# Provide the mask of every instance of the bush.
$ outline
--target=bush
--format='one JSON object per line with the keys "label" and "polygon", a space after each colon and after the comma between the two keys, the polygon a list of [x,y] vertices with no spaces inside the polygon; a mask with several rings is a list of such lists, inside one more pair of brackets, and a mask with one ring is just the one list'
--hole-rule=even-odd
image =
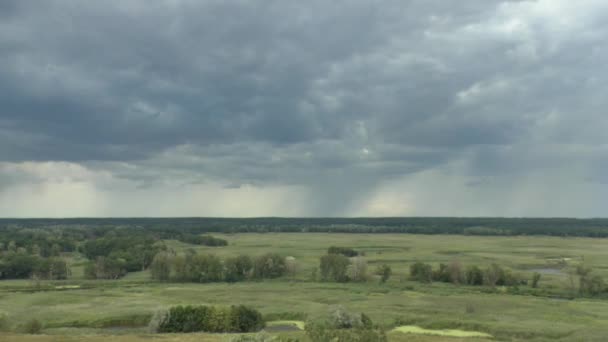
{"label": "bush", "polygon": [[538,284],[541,278],[541,274],[537,272],[535,272],[532,277],[531,287],[533,288],[537,288],[538,286]]}
{"label": "bush", "polygon": [[10,325],[8,317],[8,315],[4,313],[0,313],[0,331],[7,331],[10,329]]}
{"label": "bush", "polygon": [[310,340],[317,342],[387,342],[388,340],[384,330],[374,325],[370,318],[364,314],[354,314],[346,312],[343,308],[339,307],[332,313],[330,319],[326,320],[307,322],[305,330]]}
{"label": "bush", "polygon": [[228,245],[228,241],[223,239],[214,237],[210,235],[204,235],[186,234],[178,237],[179,241],[186,243],[208,246],[215,247]]}
{"label": "bush", "polygon": [[343,255],[347,257],[352,257],[359,256],[360,253],[353,249],[352,248],[332,246],[328,248],[327,254],[338,254]]}
{"label": "bush", "polygon": [[228,308],[223,307],[203,306],[178,306],[170,308],[168,311],[161,311],[154,315],[150,323],[150,330],[157,332],[176,333],[199,332],[198,331],[220,333],[231,332],[242,333],[259,331],[264,327],[264,323],[261,313],[254,309],[241,305]]}
{"label": "bush", "polygon": [[169,314],[168,310],[164,309],[158,309],[152,316],[152,317],[149,322],[148,326],[148,330],[152,333],[157,333],[161,332],[161,327],[167,319]]}
{"label": "bush", "polygon": [[465,281],[467,285],[473,285],[475,286],[482,285],[484,280],[484,275],[482,270],[477,266],[468,266],[465,272]]}
{"label": "bush", "polygon": [[252,308],[242,305],[237,306],[231,306],[231,323],[232,331],[243,332],[257,331],[261,330],[265,326],[264,321],[260,312]]}
{"label": "bush", "polygon": [[433,276],[432,267],[430,264],[426,264],[421,262],[416,262],[410,266],[410,277],[414,280],[422,282],[431,283]]}
{"label": "bush", "polygon": [[385,283],[390,277],[392,275],[392,271],[391,267],[387,264],[383,264],[378,266],[376,270],[376,274],[380,276],[380,281],[381,283]]}
{"label": "bush", "polygon": [[42,330],[43,326],[42,324],[39,320],[35,319],[32,319],[28,321],[21,327],[22,332],[29,334],[39,334]]}

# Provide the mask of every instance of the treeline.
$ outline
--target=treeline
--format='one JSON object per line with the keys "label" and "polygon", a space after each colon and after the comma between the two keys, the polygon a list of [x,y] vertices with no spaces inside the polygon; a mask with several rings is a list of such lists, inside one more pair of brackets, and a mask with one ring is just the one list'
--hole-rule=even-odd
{"label": "treeline", "polygon": [[3,229],[20,228],[87,228],[97,234],[101,231],[113,229],[118,226],[124,229],[141,229],[161,239],[176,239],[182,234],[192,234],[196,235],[213,232],[229,233],[246,232],[324,232],[347,233],[403,233],[426,234],[497,235],[539,235],[564,236],[608,237],[608,219],[533,218],[487,218],[411,217],[403,218],[394,217],[390,218],[186,218],[138,218],[104,219],[100,218],[78,219],[0,219],[0,241],[4,240],[1,233]]}
{"label": "treeline", "polygon": [[156,314],[150,322],[150,329],[159,333],[181,333],[200,332],[223,333],[243,333],[259,331],[264,327],[264,321],[260,312],[252,308],[242,305],[227,307],[203,306],[177,306]]}
{"label": "treeline", "polygon": [[[410,265],[410,279],[426,283],[430,283],[434,281],[441,282],[474,286],[486,286],[490,287],[503,286],[516,287],[522,285],[528,285],[533,288],[537,288],[541,279],[541,274],[535,272],[530,279],[528,279],[519,274],[513,272],[509,269],[494,263],[484,268],[475,265],[471,265],[464,267],[459,261],[454,261],[449,264],[439,264],[438,268],[434,269],[430,264],[419,262]],[[582,296],[595,296],[603,294],[608,294],[608,288],[602,276],[589,267],[584,265],[577,265],[569,270],[569,276],[572,281],[570,288],[571,292],[576,292]]]}
{"label": "treeline", "polygon": [[417,281],[429,283],[434,281],[457,284],[462,284],[474,286],[507,286],[528,285],[528,280],[514,273],[509,269],[503,267],[495,263],[483,269],[475,265],[470,265],[465,268],[459,261],[454,261],[449,264],[439,264],[438,268],[434,270],[430,264],[419,262],[414,263],[410,267],[410,278]]}
{"label": "treeline", "polygon": [[160,252],[154,258],[150,267],[151,277],[156,280],[161,281],[190,282],[204,283],[215,282],[236,282],[248,280],[256,280],[277,278],[295,271],[295,259],[288,257],[286,258],[274,253],[269,253],[253,258],[247,255],[241,255],[224,259],[212,254],[198,254],[191,251],[182,254],[173,254],[169,252]]}

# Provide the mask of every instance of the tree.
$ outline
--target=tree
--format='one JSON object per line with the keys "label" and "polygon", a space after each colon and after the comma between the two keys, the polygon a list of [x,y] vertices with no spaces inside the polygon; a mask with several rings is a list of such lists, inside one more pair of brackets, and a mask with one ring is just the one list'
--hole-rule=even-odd
{"label": "tree", "polygon": [[338,254],[328,254],[322,256],[320,260],[320,276],[323,281],[329,281],[344,282],[348,281],[347,271],[349,266],[350,262],[348,258],[342,255]]}
{"label": "tree", "polygon": [[212,254],[207,254],[205,255],[196,255],[193,257],[194,267],[194,272],[198,277],[198,281],[202,283],[211,282],[217,282],[223,280],[223,266],[220,259],[216,256]]}
{"label": "tree", "polygon": [[350,280],[358,282],[363,282],[367,280],[367,263],[364,257],[352,257],[351,260],[351,264],[349,269],[350,271]]}
{"label": "tree", "polygon": [[504,270],[498,265],[494,263],[484,270],[484,272],[483,281],[484,285],[494,287],[497,285],[500,279],[504,278]]}
{"label": "tree", "polygon": [[392,270],[389,264],[383,264],[378,266],[376,270],[376,274],[380,276],[380,283],[384,283],[389,279],[392,274]]}
{"label": "tree", "polygon": [[270,253],[257,257],[254,262],[253,277],[257,279],[272,278],[277,278],[284,275],[286,269],[285,260],[286,259],[275,253]]}
{"label": "tree", "polygon": [[605,290],[605,286],[602,276],[594,274],[592,268],[584,265],[578,265],[575,270],[576,275],[579,277],[579,293],[583,295],[597,295]]}
{"label": "tree", "polygon": [[49,271],[49,279],[56,280],[65,280],[71,275],[71,271],[68,265],[65,260],[59,258],[53,257],[55,258],[49,258],[49,264],[50,268]]}
{"label": "tree", "polygon": [[51,248],[50,255],[53,256],[59,256],[61,252],[61,247],[56,243],[54,243]]}
{"label": "tree", "polygon": [[466,284],[469,285],[478,286],[483,284],[484,275],[482,270],[477,266],[473,265],[474,266],[468,266],[465,271],[465,276],[464,276]]}
{"label": "tree", "polygon": [[432,278],[433,274],[431,265],[420,262],[416,262],[410,266],[410,277],[414,280],[428,283],[432,282]]}
{"label": "tree", "polygon": [[464,277],[461,263],[458,261],[452,261],[448,266],[446,270],[450,282],[454,284],[460,284],[464,282]]}
{"label": "tree", "polygon": [[154,257],[150,266],[151,277],[156,280],[166,282],[164,281],[169,281],[171,272],[171,258],[167,252],[158,252]]}
{"label": "tree", "polygon": [[251,272],[253,265],[253,263],[250,257],[245,255],[239,255],[239,256],[226,259],[224,264],[225,272],[225,280],[228,282],[232,282],[243,281],[248,277]]}

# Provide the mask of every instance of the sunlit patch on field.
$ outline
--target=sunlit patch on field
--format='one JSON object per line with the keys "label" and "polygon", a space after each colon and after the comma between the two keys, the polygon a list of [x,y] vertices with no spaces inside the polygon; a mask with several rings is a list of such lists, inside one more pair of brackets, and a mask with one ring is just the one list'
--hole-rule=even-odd
{"label": "sunlit patch on field", "polygon": [[407,326],[401,326],[394,329],[393,331],[398,332],[410,334],[414,334],[433,335],[451,337],[475,337],[492,338],[493,336],[489,334],[481,332],[473,331],[466,331],[454,329],[440,329],[442,330],[434,329],[426,329],[416,326],[409,325]]}
{"label": "sunlit patch on field", "polygon": [[272,321],[266,323],[266,330],[273,331],[283,331],[304,330],[305,328],[305,322],[301,321],[291,320],[282,320],[280,321]]}

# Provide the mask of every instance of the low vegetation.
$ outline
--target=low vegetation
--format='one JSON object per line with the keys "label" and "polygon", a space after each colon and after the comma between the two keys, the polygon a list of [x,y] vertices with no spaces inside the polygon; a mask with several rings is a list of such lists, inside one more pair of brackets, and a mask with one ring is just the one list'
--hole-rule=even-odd
{"label": "low vegetation", "polygon": [[[28,337],[43,341],[48,335],[64,341],[67,336],[87,335],[93,341],[96,334],[136,338],[173,339],[183,335],[162,335],[189,332],[183,339],[258,341],[432,341],[444,335],[464,340],[475,334],[480,341],[492,337],[498,340],[601,340],[608,332],[608,295],[605,240],[601,239],[536,237],[398,235],[394,234],[234,233],[212,236],[196,233],[198,228],[178,233],[177,228],[123,226],[87,227],[54,226],[42,229],[34,227],[0,229],[2,247],[0,254],[0,340],[8,340],[6,331],[16,334],[42,334]],[[143,335],[148,324],[155,334]],[[257,333],[266,321],[267,333]],[[160,307],[169,307],[152,315]],[[212,335],[219,332],[234,335]]]}

